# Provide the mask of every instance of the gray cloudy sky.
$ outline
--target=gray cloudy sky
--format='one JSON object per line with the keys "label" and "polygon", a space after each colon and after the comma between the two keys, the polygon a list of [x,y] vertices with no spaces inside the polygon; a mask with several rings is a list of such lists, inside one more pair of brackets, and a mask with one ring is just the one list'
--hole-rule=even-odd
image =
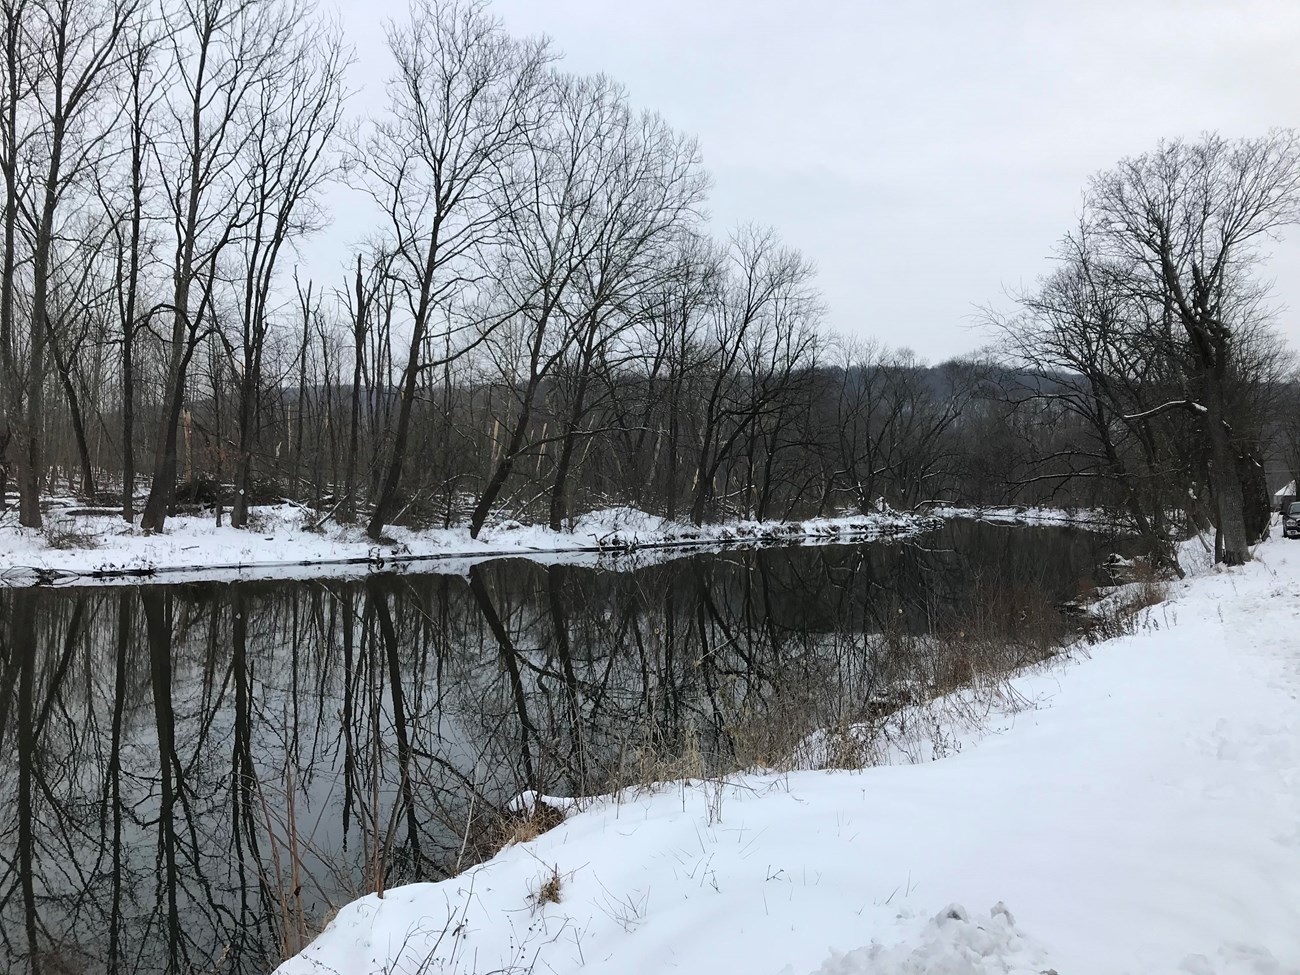
{"label": "gray cloudy sky", "polygon": [[[1072,225],[1087,175],[1166,137],[1215,129],[1227,135],[1256,135],[1273,126],[1300,126],[1300,2],[1293,0],[760,0],[497,0],[490,6],[516,34],[549,34],[573,71],[608,73],[625,84],[637,106],[660,111],[674,126],[698,136],[715,185],[710,206],[718,234],[743,221],[768,222],[816,262],[832,329],[912,348],[931,361],[970,351],[985,341],[974,322],[975,305],[1004,302],[1004,292],[1044,271],[1052,243]],[[383,40],[383,20],[404,17],[408,0],[321,0],[336,9],[357,52],[355,110],[381,106],[389,64]],[[1279,301],[1300,313],[1300,227],[1269,263]],[[351,206],[313,253],[341,251],[364,229],[364,214]],[[1281,324],[1293,344],[1300,345],[1295,317],[1285,312]]]}

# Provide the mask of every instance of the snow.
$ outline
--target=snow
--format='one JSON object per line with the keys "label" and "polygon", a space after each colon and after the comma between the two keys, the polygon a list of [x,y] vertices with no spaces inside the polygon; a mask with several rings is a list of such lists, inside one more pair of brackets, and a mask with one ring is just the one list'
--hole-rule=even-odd
{"label": "snow", "polygon": [[927,923],[918,936],[916,944],[905,944],[888,947],[877,942],[845,953],[832,951],[831,956],[814,975],[894,975],[903,973],[957,975],[978,975],[989,971],[1011,975],[1041,975],[1047,963],[1042,950],[1020,932],[1010,911],[1000,902],[992,907],[986,919],[972,918],[961,905],[949,905]]}
{"label": "snow", "polygon": [[320,516],[297,505],[288,503],[253,508],[250,531],[216,525],[212,516],[182,515],[169,519],[165,533],[150,535],[110,514],[75,515],[56,509],[48,514],[46,532],[17,527],[12,511],[0,519],[0,586],[98,581],[138,582],[141,576],[165,576],[168,582],[224,577],[255,578],[319,577],[422,567],[426,572],[437,559],[440,571],[460,571],[474,560],[510,556],[536,558],[562,553],[618,557],[643,550],[687,550],[703,546],[750,545],[875,538],[919,534],[941,524],[936,517],[894,512],[790,522],[736,521],[699,527],[669,521],[631,508],[606,509],[581,516],[569,532],[505,521],[487,526],[475,540],[464,527],[419,531],[393,526],[386,531],[391,541],[379,545],[365,536],[360,525],[344,526],[329,522],[312,531]]}
{"label": "snow", "polygon": [[318,513],[288,502],[252,508],[251,530],[217,526],[211,514],[170,517],[165,532],[150,535],[110,514],[74,514],[75,509],[57,507],[46,514],[46,531],[23,529],[16,524],[13,510],[0,515],[0,585],[130,583],[155,576],[170,582],[222,579],[321,578],[407,571],[463,572],[475,561],[504,557],[523,557],[544,562],[559,560],[626,569],[703,548],[868,540],[921,534],[952,518],[978,519],[994,523],[1078,527],[1103,531],[1115,530],[1113,521],[1100,512],[1033,507],[983,507],[932,506],[925,514],[892,511],[791,521],[739,520],[696,527],[627,507],[603,509],[578,516],[569,530],[558,532],[508,519],[487,525],[476,540],[465,527],[419,530],[390,526],[383,544],[367,538],[360,525],[321,524]]}
{"label": "snow", "polygon": [[1117,526],[1114,518],[1103,511],[1084,509],[1065,509],[1037,506],[990,506],[968,507],[949,505],[934,505],[927,509],[931,515],[945,519],[961,518],[979,520],[995,524],[1012,524],[1042,526],[1074,527],[1100,531],[1114,531]]}
{"label": "snow", "polygon": [[[568,814],[564,824],[448,881],[402,887],[346,905],[312,945],[279,968],[280,975],[389,972],[656,972],[806,975],[989,975],[999,973],[1246,975],[1299,975],[1300,965],[1300,545],[1278,539],[1259,547],[1258,561],[1236,570],[1213,570],[1205,565],[1144,616],[1134,633],[1015,677],[1003,708],[977,727],[955,722],[942,758],[847,771],[749,773],[718,780],[678,782],[604,798],[552,802]],[[556,879],[558,901],[543,896]]]}

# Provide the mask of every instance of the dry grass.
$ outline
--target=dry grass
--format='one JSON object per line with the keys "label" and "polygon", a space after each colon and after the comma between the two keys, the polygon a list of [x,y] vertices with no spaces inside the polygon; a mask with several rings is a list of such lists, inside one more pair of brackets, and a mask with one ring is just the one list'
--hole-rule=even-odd
{"label": "dry grass", "polygon": [[1129,570],[1124,583],[1104,591],[1099,590],[1087,611],[1085,635],[1089,641],[1098,642],[1132,634],[1137,631],[1144,618],[1142,611],[1165,601],[1168,595],[1168,582],[1158,571],[1144,563],[1138,563]]}
{"label": "dry grass", "polygon": [[552,866],[547,873],[543,874],[534,884],[529,892],[528,899],[534,912],[543,909],[546,904],[559,904],[562,899],[562,892],[564,880],[558,870],[558,866]]}
{"label": "dry grass", "polygon": [[[273,912],[271,922],[279,941],[276,947],[283,960],[300,952],[332,923],[342,905],[377,889],[382,897],[382,889],[369,882],[364,888],[356,886],[346,866],[327,867],[327,874],[313,878],[306,863],[328,864],[329,860],[299,828],[298,794],[292,769],[286,761],[280,782],[269,784],[255,778],[251,784],[255,800],[261,809],[263,834],[269,856],[258,862],[259,882]],[[323,895],[325,889],[332,889],[340,900],[331,897],[318,907],[310,907],[305,896],[309,887]]]}
{"label": "dry grass", "polygon": [[58,550],[92,549],[98,546],[98,538],[81,528],[75,518],[66,516],[50,515],[46,517],[42,532],[49,547]]}
{"label": "dry grass", "polygon": [[715,714],[725,717],[720,726],[677,728],[671,733],[648,722],[628,729],[625,745],[610,773],[609,791],[638,790],[676,781],[713,781],[734,771],[762,769],[780,772],[809,767],[855,769],[902,757],[916,760],[948,754],[960,748],[959,729],[978,729],[994,717],[1024,707],[1011,682],[1014,676],[1084,642],[1134,631],[1143,609],[1164,599],[1165,583],[1154,573],[1146,572],[1089,614],[1084,632],[1038,589],[984,585],[963,611],[933,618],[929,632],[919,633],[886,625],[871,633],[847,631],[804,635],[802,643],[788,653],[760,690],[739,682],[715,690]]}
{"label": "dry grass", "polygon": [[525,813],[506,814],[499,819],[494,828],[496,834],[494,842],[488,844],[494,847],[490,856],[509,846],[531,842],[543,834],[561,825],[566,818],[563,811],[540,800],[536,800],[531,810]]}
{"label": "dry grass", "polygon": [[661,728],[647,721],[642,727],[630,729],[630,740],[626,740],[611,776],[610,791],[653,787],[660,783],[702,778],[711,771],[699,730],[693,726],[686,727],[676,736],[669,735]]}

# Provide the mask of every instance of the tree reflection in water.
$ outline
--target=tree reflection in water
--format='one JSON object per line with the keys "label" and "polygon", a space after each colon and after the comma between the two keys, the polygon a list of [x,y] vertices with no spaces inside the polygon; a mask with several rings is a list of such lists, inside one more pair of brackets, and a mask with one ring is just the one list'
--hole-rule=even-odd
{"label": "tree reflection in water", "polygon": [[921,634],[978,615],[995,591],[1004,605],[1072,596],[1114,544],[1084,533],[959,523],[911,544],[818,547],[704,554],[624,573],[506,560],[478,565],[467,576],[375,577],[359,580],[0,592],[0,800],[0,968],[9,972],[264,972],[309,940],[333,907],[363,893],[411,880],[440,878],[492,851],[504,801],[527,787],[558,794],[600,793],[653,772],[671,774],[687,754],[703,769],[724,769],[790,743],[813,725],[853,719],[900,674],[872,634]]}

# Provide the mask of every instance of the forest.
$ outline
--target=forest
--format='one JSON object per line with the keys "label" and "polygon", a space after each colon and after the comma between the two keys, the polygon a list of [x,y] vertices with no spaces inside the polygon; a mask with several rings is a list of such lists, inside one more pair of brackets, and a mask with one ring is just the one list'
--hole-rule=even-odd
{"label": "forest", "polygon": [[[352,56],[340,29],[304,0],[0,0],[0,401],[0,521],[40,530],[49,498],[73,496],[156,533],[178,509],[201,505],[239,529],[260,502],[289,497],[381,540],[387,525],[482,527],[504,517],[563,529],[578,513],[618,504],[697,524],[734,518],[773,520],[944,503],[1048,505],[1111,510],[1175,567],[1174,542],[1192,530],[1214,529],[1218,558],[1239,564],[1268,529],[1271,488],[1300,470],[1300,387],[1265,275],[1268,244],[1300,218],[1300,140],[1290,131],[1166,140],[1089,180],[1077,225],[1060,236],[1051,273],[1011,295],[973,295],[985,348],[937,365],[872,340],[871,308],[853,309],[854,336],[829,331],[813,263],[762,223],[719,229],[707,215],[710,180],[695,139],[632,101],[616,79],[570,73],[547,39],[515,37],[482,3],[422,0],[388,30],[389,82],[378,105],[351,100],[346,76]],[[336,218],[342,187],[367,200],[372,228],[335,269],[304,266],[299,248]]]}

